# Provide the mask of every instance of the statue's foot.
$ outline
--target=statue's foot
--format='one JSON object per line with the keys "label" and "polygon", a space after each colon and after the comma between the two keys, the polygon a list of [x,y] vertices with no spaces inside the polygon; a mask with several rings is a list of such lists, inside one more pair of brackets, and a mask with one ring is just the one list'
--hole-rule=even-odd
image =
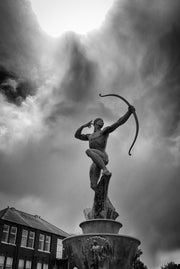
{"label": "statue's foot", "polygon": [[102,173],[102,175],[109,176],[111,176],[111,172],[109,172],[106,168]]}

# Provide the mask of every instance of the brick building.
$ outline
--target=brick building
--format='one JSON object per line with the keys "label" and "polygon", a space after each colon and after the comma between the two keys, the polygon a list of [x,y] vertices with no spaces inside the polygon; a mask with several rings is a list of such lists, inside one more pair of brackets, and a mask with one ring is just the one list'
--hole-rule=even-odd
{"label": "brick building", "polygon": [[66,238],[69,234],[60,229],[46,221],[36,215],[32,215],[9,207],[5,209],[0,211],[0,269],[56,269],[65,268],[66,261],[62,260],[62,239]]}

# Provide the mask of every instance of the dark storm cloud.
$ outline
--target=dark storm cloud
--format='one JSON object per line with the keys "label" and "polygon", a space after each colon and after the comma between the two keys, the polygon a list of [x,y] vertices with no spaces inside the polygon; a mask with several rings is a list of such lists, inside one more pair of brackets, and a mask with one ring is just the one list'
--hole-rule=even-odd
{"label": "dark storm cloud", "polygon": [[[0,1],[0,33],[1,37],[0,46],[0,60],[1,64],[0,69],[0,150],[1,153],[0,160],[1,179],[1,191],[12,197],[15,195],[17,197],[23,196],[34,192],[36,188],[33,189],[32,178],[28,176],[30,172],[27,167],[34,167],[34,179],[38,177],[42,179],[38,171],[38,165],[33,164],[33,159],[35,159],[36,152],[34,150],[34,158],[28,157],[31,146],[29,146],[28,141],[33,141],[38,135],[42,136],[42,129],[45,131],[44,127],[40,130],[38,126],[43,125],[42,120],[40,120],[39,108],[32,98],[36,92],[41,76],[41,60],[44,51],[43,47],[47,40],[40,30],[38,23],[32,11],[29,1],[16,1],[8,0],[6,1]],[[24,146],[27,150],[27,154],[21,151]],[[37,159],[41,162],[41,157],[37,154]]]}
{"label": "dark storm cloud", "polygon": [[9,78],[13,79],[17,79],[17,75],[14,73],[9,71],[5,68],[2,66],[0,66],[0,83],[1,83],[7,79]]}
{"label": "dark storm cloud", "polygon": [[0,93],[5,96],[7,101],[19,105],[24,101],[28,95],[32,96],[35,92],[37,87],[36,82],[38,82],[38,74],[40,77],[40,70],[43,46],[43,45],[47,39],[41,32],[36,18],[31,9],[29,1],[16,1],[8,0],[0,2],[0,32],[1,36],[0,49],[0,60],[1,64],[0,69]]}
{"label": "dark storm cloud", "polygon": [[0,55],[1,65],[13,72],[29,77],[32,75],[32,69],[37,68],[40,63],[39,60],[38,53],[41,54],[42,44],[43,40],[45,40],[42,34],[39,29],[37,21],[31,10],[29,1],[16,1],[9,0],[5,1],[0,1],[0,31],[1,35],[0,50]]}
{"label": "dark storm cloud", "polygon": [[[180,5],[179,1],[168,1],[170,0],[163,1],[160,0],[156,1],[133,1],[135,2],[128,1],[125,5],[125,10],[129,17],[129,21],[133,31],[132,34],[137,40],[139,46],[144,48],[143,52],[144,56],[142,60],[142,64],[140,68],[142,79],[145,83],[145,87],[150,87],[146,97],[148,101],[151,99],[151,108],[159,119],[159,122],[161,126],[161,134],[167,137],[172,136],[177,136],[179,132],[179,125],[180,115],[179,111],[180,105],[180,93],[179,89],[180,81],[180,52],[179,48],[180,44],[180,18],[179,20]],[[159,80],[157,84],[155,86],[155,80]]]}
{"label": "dark storm cloud", "polygon": [[0,69],[0,93],[5,97],[8,102],[11,102],[17,105],[21,105],[22,101],[26,99],[29,95],[30,96],[34,95],[36,91],[36,87],[37,87],[35,82],[29,79],[24,79],[20,78],[14,73],[2,67]]}
{"label": "dark storm cloud", "polygon": [[155,45],[149,48],[150,52],[144,59],[144,70],[143,75],[148,81],[148,77],[156,74],[160,71],[157,69],[164,69],[163,73],[162,73],[160,82],[158,84],[152,91],[155,97],[152,107],[156,112],[161,122],[162,126],[162,130],[161,134],[167,137],[171,136],[175,137],[179,135],[180,109],[180,93],[179,89],[180,85],[180,52],[179,48],[180,44],[180,26],[176,25],[177,26],[172,25],[171,29],[165,34],[159,38]]}
{"label": "dark storm cloud", "polygon": [[[180,205],[179,192],[180,185],[179,178],[179,166],[172,166],[171,157],[167,150],[162,151],[161,149],[153,149],[153,156],[154,160],[149,160],[147,165],[142,166],[140,171],[136,171],[136,186],[134,186],[134,190],[130,189],[128,198],[125,201],[125,206],[130,213],[130,219],[135,225],[138,233],[143,245],[147,247],[149,252],[156,256],[157,251],[164,250],[162,251],[178,249],[180,245],[179,238],[179,223],[180,225],[179,210]],[[134,180],[132,176],[130,181]],[[135,205],[133,206],[134,201]]]}
{"label": "dark storm cloud", "polygon": [[140,1],[142,0],[136,0],[134,1],[124,1],[124,7],[125,11],[128,16],[128,23],[130,23],[133,28],[134,33],[141,42],[148,42],[156,37],[164,34],[171,29],[172,25],[177,24],[178,26],[180,22],[179,17],[180,5],[178,0],[173,1],[167,0],[160,0],[154,1],[156,0],[150,1],[146,0]]}

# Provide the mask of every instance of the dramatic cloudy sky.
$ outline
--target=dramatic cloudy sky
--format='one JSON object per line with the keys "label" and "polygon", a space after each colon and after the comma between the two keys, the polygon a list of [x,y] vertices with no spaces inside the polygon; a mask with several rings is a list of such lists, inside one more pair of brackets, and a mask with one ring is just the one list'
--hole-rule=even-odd
{"label": "dramatic cloudy sky", "polygon": [[[82,209],[92,206],[93,192],[89,187],[88,169],[91,163],[85,153],[88,143],[74,139],[74,133],[79,126],[96,117],[103,117],[106,124],[112,123],[127,111],[127,106],[114,97],[100,98],[99,93],[117,93],[127,98],[136,108],[140,124],[140,133],[130,158],[127,153],[135,134],[135,123],[132,116],[129,121],[110,136],[107,150],[110,160],[109,169],[113,174],[108,194],[120,215],[118,220],[123,223],[122,233],[141,239],[142,259],[149,268],[159,268],[163,264],[171,260],[180,263],[180,200],[179,196],[180,188],[179,176],[180,172],[180,89],[180,5],[179,0],[129,0],[105,1],[107,5],[95,7],[87,8],[91,14],[88,19],[98,18],[96,12],[102,8],[107,15],[97,22],[97,27],[86,22],[86,16],[82,17],[81,25],[87,25],[87,30],[76,28],[59,29],[60,34],[57,38],[50,36],[59,34],[52,32],[46,33],[44,21],[38,21],[42,15],[47,13],[46,0],[43,0],[44,5],[39,8],[32,2],[35,13],[32,12],[31,5],[27,0],[0,0],[0,116],[0,168],[1,174],[0,205],[2,209],[9,205],[23,211],[38,215],[68,232],[79,233],[78,224],[84,220]],[[74,7],[69,0],[66,13],[69,9],[75,25],[74,18],[83,5],[81,0],[72,14]],[[59,16],[59,25],[66,25],[60,19],[67,16]],[[42,10],[37,19],[38,9]],[[44,20],[48,23],[48,17]],[[54,18],[49,16],[50,21]]]}

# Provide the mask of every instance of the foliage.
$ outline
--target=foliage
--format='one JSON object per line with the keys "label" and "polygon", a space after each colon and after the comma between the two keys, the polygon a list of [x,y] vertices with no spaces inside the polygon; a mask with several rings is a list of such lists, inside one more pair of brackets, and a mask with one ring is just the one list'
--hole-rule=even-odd
{"label": "foliage", "polygon": [[173,262],[170,262],[165,265],[160,268],[162,269],[180,269],[180,264],[177,264]]}
{"label": "foliage", "polygon": [[148,269],[146,265],[144,265],[144,263],[138,259],[134,262],[134,269]]}
{"label": "foliage", "polygon": [[141,256],[143,252],[142,253],[141,249],[138,249],[136,255],[134,259],[133,265],[133,269],[148,269],[146,265],[143,265],[145,264],[141,261],[140,260],[140,256]]}

